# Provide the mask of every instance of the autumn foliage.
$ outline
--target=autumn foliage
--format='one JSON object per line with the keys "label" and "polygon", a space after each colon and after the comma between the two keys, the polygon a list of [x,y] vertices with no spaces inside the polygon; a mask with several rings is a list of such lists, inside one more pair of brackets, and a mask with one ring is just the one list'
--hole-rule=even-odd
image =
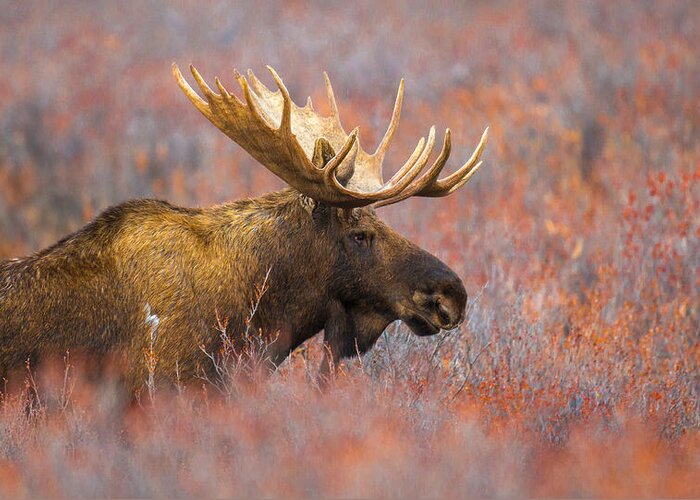
{"label": "autumn foliage", "polygon": [[[700,6],[693,1],[643,2],[370,2],[265,4],[213,2],[16,2],[0,10],[0,258],[24,255],[54,242],[112,204],[134,197],[161,197],[182,205],[208,205],[280,188],[280,182],[205,121],[182,96],[170,74],[170,63],[195,63],[209,81],[216,75],[233,88],[232,68],[275,66],[299,104],[310,94],[317,108],[327,111],[321,71],[327,70],[334,82],[344,124],[361,126],[361,140],[371,148],[382,136],[399,78],[406,77],[405,108],[389,164],[402,162],[432,123],[452,129],[454,162],[464,161],[486,124],[491,130],[484,165],[469,185],[444,200],[412,199],[381,211],[392,226],[449,264],[462,277],[470,295],[468,319],[458,330],[419,340],[398,324],[392,325],[368,355],[343,364],[336,379],[322,392],[314,380],[322,353],[318,340],[300,349],[274,374],[259,373],[254,357],[229,369],[225,383],[199,381],[174,391],[157,387],[130,406],[120,401],[110,381],[86,378],[81,360],[68,357],[26,377],[35,394],[28,403],[25,391],[7,391],[0,402],[0,496],[567,496],[700,496],[700,59]],[[157,371],[157,351],[144,358]]]}

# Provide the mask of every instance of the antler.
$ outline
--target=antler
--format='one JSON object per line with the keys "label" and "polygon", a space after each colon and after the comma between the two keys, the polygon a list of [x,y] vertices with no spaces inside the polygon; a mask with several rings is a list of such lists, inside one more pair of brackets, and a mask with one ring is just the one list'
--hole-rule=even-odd
{"label": "antler", "polygon": [[[488,129],[486,129],[477,148],[468,162],[454,173],[443,179],[437,178],[448,158],[451,150],[450,131],[446,131],[443,148],[433,165],[419,177],[429,158],[435,143],[435,128],[431,127],[427,139],[421,138],[412,154],[406,162],[385,185],[382,178],[383,159],[398,125],[403,97],[404,81],[400,83],[390,124],[376,151],[372,155],[365,152],[360,145],[357,127],[348,135],[342,127],[332,87],[328,76],[324,73],[328,97],[332,115],[325,117],[315,113],[310,97],[305,106],[300,108],[291,99],[287,89],[276,72],[267,66],[279,89],[273,92],[263,85],[249,69],[247,79],[235,70],[234,75],[244,93],[245,103],[225,89],[217,77],[214,81],[220,93],[213,92],[193,65],[190,69],[206,100],[202,99],[185,80],[176,64],[173,64],[173,72],[181,89],[200,112],[223,132],[272,172],[297,190],[314,199],[335,206],[349,208],[371,205],[384,206],[414,196],[444,197],[468,181],[481,164],[479,158],[486,144]],[[312,160],[321,151],[324,139],[333,148],[334,156],[324,165],[316,166]]]}

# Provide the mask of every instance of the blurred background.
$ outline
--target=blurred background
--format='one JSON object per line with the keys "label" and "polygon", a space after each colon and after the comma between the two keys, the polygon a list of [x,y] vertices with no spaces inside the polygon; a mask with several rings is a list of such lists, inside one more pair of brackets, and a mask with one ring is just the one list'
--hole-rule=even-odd
{"label": "blurred background", "polygon": [[[629,190],[645,183],[649,172],[697,166],[700,78],[697,53],[699,8],[694,1],[648,2],[455,2],[112,2],[66,1],[2,1],[0,47],[0,256],[28,253],[75,229],[106,206],[134,197],[157,197],[188,205],[209,205],[278,188],[281,184],[198,114],[179,91],[169,70],[173,61],[185,68],[193,62],[210,81],[217,74],[229,89],[236,89],[231,71],[251,68],[271,86],[266,63],[278,69],[298,104],[311,95],[318,108],[327,110],[321,72],[327,69],[336,88],[345,125],[361,125],[361,141],[371,149],[385,131],[399,79],[405,76],[407,87],[403,118],[388,167],[401,164],[431,124],[452,129],[455,143],[452,166],[465,161],[486,125],[492,128],[485,166],[469,187],[456,195],[461,220],[479,213],[479,225],[492,223],[494,201],[509,201],[496,211],[516,210],[510,228],[528,224],[515,215],[533,215],[540,226],[548,219],[561,231],[572,221],[557,220],[564,208],[577,218],[600,210],[619,211]],[[410,201],[405,204],[432,216],[445,210],[443,201]],[[519,207],[510,195],[517,186],[527,188]],[[596,231],[590,219],[578,232],[579,237]],[[403,206],[386,210],[393,221],[407,209]]]}
{"label": "blurred background", "polygon": [[[659,480],[657,490],[621,489],[597,481],[595,467],[581,489],[566,489],[550,474],[552,490],[527,476],[532,489],[503,490],[496,475],[477,493],[524,491],[565,495],[652,492],[698,494],[683,477],[669,478],[654,465],[655,476],[638,464],[697,465],[700,379],[700,7],[699,1],[453,1],[241,2],[207,1],[0,1],[0,259],[28,254],[77,229],[108,206],[135,197],[156,197],[187,206],[207,206],[280,188],[283,184],[205,120],[181,93],[171,74],[171,64],[195,64],[209,82],[217,75],[229,90],[236,90],[232,70],[251,68],[270,86],[267,63],[279,71],[297,104],[311,96],[317,109],[327,113],[322,71],[331,75],[345,128],[359,127],[364,148],[372,151],[386,129],[400,77],[407,79],[402,120],[386,166],[390,173],[408,157],[418,139],[435,123],[440,143],[446,126],[453,131],[453,156],[447,172],[467,160],[486,125],[491,129],[483,167],[468,185],[446,199],[411,199],[380,211],[392,226],[447,262],[462,276],[470,296],[468,324],[438,339],[414,339],[397,326],[365,358],[361,368],[348,366],[349,379],[391,392],[383,401],[419,440],[390,459],[430,450],[434,422],[502,422],[517,435],[526,428],[536,443],[566,443],[570,425],[601,418],[605,429],[621,430],[623,413],[652,424],[655,435],[688,440],[679,463],[647,451],[617,476],[622,483],[636,473]],[[294,355],[276,381],[306,373]],[[578,450],[592,464],[605,455],[605,436],[598,451]],[[346,410],[366,413],[374,403],[352,400]],[[319,412],[326,443],[338,428],[323,426],[323,409]],[[269,430],[273,440],[280,425],[260,420]],[[441,442],[459,460],[463,452]],[[566,474],[580,469],[574,457]],[[614,459],[606,467],[626,462]]]}

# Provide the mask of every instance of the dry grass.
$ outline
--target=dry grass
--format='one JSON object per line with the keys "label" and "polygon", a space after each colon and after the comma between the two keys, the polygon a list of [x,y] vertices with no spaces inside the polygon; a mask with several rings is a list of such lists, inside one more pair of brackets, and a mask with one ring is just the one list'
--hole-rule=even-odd
{"label": "dry grass", "polygon": [[349,2],[331,7],[291,2],[262,7],[213,1],[197,7],[161,3],[21,2],[0,8],[0,257],[16,256],[49,244],[115,201],[138,196],[160,196],[181,204],[208,204],[273,189],[281,185],[191,110],[169,74],[170,62],[196,63],[209,78],[219,73],[230,84],[230,68],[276,66],[298,102],[309,93],[323,109],[321,70],[327,69],[335,83],[345,124],[361,124],[363,143],[371,145],[382,134],[399,76],[407,79],[406,107],[392,161],[399,163],[432,122],[453,129],[455,156],[473,146],[485,124],[492,128],[485,165],[469,186],[446,200],[411,200],[383,211],[392,225],[451,265],[462,276],[470,294],[469,321],[457,331],[419,340],[394,324],[367,356],[343,365],[340,376],[322,393],[312,381],[322,353],[314,341],[270,377],[241,364],[229,368],[224,385],[201,381],[173,395],[158,387],[140,403],[125,407],[110,386],[84,380],[80,369],[62,364],[35,375],[37,398],[29,409],[21,393],[6,394],[0,409],[0,496],[676,496],[699,497],[700,455],[700,64],[698,58],[700,10],[695,2],[478,3],[433,5]]}

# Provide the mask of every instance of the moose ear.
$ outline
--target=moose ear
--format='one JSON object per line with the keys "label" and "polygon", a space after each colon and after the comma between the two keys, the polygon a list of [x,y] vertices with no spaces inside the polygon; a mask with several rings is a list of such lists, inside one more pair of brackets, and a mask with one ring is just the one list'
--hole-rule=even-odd
{"label": "moose ear", "polygon": [[323,169],[326,165],[336,154],[333,148],[327,139],[321,137],[316,140],[312,159],[312,163],[319,169]]}
{"label": "moose ear", "polygon": [[[312,161],[312,163],[319,169],[324,169],[327,163],[331,161],[336,155],[336,153],[329,141],[323,137],[316,139]],[[353,167],[344,172],[337,172],[336,177],[342,185],[346,185],[354,171],[354,167]]]}
{"label": "moose ear", "polygon": [[[301,197],[304,202],[304,206],[311,215],[315,227],[319,228],[327,226],[330,218],[331,207],[324,203],[307,197],[303,195]],[[315,167],[321,170],[325,167],[327,163],[333,159],[335,152],[329,141],[323,137],[316,139],[312,158],[312,162]]]}

